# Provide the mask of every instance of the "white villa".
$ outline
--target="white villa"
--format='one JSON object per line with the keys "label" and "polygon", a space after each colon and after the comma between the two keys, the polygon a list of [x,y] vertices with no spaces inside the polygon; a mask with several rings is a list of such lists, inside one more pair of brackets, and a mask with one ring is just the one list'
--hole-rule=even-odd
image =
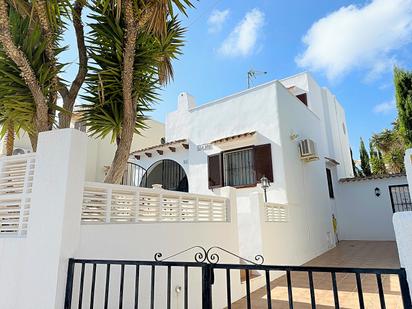
{"label": "white villa", "polygon": [[[193,97],[186,93],[179,94],[177,110],[167,115],[165,126],[165,143],[134,151],[130,160],[147,170],[144,178],[137,181],[150,188],[153,184],[162,184],[163,188],[201,194],[212,194],[215,189],[227,186],[235,187],[237,198],[241,254],[248,256],[254,252],[260,252],[259,243],[249,249],[243,248],[242,241],[251,247],[249,239],[259,239],[254,233],[255,225],[251,223],[256,215],[256,206],[249,202],[254,193],[262,192],[259,182],[264,175],[271,181],[267,193],[267,201],[276,205],[283,215],[272,219],[288,221],[289,216],[293,217],[295,235],[290,235],[298,247],[304,245],[311,250],[298,257],[296,262],[302,262],[324,251],[334,245],[332,226],[332,214],[336,214],[334,192],[338,179],[353,177],[348,136],[344,110],[335,97],[328,89],[320,87],[308,72],[278,81],[274,81],[197,107]],[[313,140],[314,149],[307,149],[308,153],[300,153],[299,146],[310,144]]]}
{"label": "white villa", "polygon": [[[240,308],[252,308],[259,302],[259,308],[272,308],[288,307],[295,302],[304,307],[322,305],[332,308],[341,302],[341,308],[369,308],[386,308],[410,308],[408,284],[412,285],[412,216],[408,180],[412,181],[412,148],[404,155],[407,175],[387,175],[359,179],[353,177],[349,141],[344,109],[329,90],[318,85],[308,72],[280,80],[276,80],[215,101],[197,106],[194,98],[185,92],[178,96],[177,110],[168,114],[164,124],[149,120],[147,130],[134,137],[132,149],[122,186],[102,183],[115,151],[109,139],[98,140],[88,137],[82,124],[74,120],[71,128],[40,133],[36,154],[31,151],[28,140],[23,135],[15,144],[16,156],[1,156],[4,147],[0,142],[0,308],[12,309],[131,308],[203,309]],[[342,266],[338,240],[368,242],[366,256],[374,263],[348,268],[320,268],[331,265],[316,264],[316,268],[300,266],[332,250],[332,266]],[[377,242],[394,257],[380,256],[374,250]],[[394,270],[380,264],[380,260],[395,260]],[[285,277],[286,285],[271,286],[273,280]],[[356,254],[350,242],[343,257]],[[264,256],[264,266],[254,262],[263,261],[258,255]]]}

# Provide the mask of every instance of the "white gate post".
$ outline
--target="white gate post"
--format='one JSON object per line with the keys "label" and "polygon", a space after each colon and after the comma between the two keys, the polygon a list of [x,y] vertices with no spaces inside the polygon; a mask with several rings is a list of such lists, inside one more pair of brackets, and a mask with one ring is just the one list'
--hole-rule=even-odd
{"label": "white gate post", "polygon": [[399,212],[395,213],[393,217],[393,221],[395,232],[397,245],[400,259],[401,267],[405,268],[406,270],[409,287],[412,297],[412,211],[407,211],[403,212]]}
{"label": "white gate post", "polygon": [[87,145],[87,135],[75,129],[63,129],[40,133],[36,155],[36,162],[32,192],[30,215],[27,234],[27,252],[21,280],[21,287],[17,309],[50,309],[63,308],[68,258],[73,257],[78,246],[80,237],[80,227],[82,200],[85,176]]}

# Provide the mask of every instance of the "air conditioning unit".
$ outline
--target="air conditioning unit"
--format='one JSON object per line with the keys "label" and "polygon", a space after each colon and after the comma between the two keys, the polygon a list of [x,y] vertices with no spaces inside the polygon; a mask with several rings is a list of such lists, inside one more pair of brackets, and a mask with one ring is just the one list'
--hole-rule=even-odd
{"label": "air conditioning unit", "polygon": [[310,139],[304,139],[299,142],[300,158],[303,160],[308,161],[317,160],[318,158],[316,151],[315,142]]}
{"label": "air conditioning unit", "polygon": [[13,155],[18,155],[30,153],[33,151],[23,148],[15,148],[13,151]]}

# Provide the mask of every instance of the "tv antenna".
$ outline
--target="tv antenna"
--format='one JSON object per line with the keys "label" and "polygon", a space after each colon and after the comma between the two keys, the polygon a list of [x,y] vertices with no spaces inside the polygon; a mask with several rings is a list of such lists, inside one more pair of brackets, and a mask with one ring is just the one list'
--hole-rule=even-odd
{"label": "tv antenna", "polygon": [[247,84],[248,90],[251,87],[252,81],[253,80],[259,75],[264,75],[268,73],[265,71],[259,71],[252,69],[250,69],[247,73]]}

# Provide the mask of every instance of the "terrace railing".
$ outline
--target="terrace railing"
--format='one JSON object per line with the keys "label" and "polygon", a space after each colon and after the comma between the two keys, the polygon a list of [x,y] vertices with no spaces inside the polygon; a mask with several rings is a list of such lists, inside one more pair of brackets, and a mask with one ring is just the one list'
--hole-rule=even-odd
{"label": "terrace railing", "polygon": [[226,222],[230,221],[229,210],[229,199],[224,197],[200,195],[159,189],[152,189],[129,186],[95,183],[87,182],[85,186],[83,197],[82,224],[105,223],[123,223],[178,222]]}
{"label": "terrace railing", "polygon": [[0,158],[0,236],[22,236],[26,235],[27,231],[31,197],[35,163],[35,153],[18,155]]}
{"label": "terrace railing", "polygon": [[288,205],[282,204],[269,203],[265,203],[265,221],[268,222],[289,222]]}

